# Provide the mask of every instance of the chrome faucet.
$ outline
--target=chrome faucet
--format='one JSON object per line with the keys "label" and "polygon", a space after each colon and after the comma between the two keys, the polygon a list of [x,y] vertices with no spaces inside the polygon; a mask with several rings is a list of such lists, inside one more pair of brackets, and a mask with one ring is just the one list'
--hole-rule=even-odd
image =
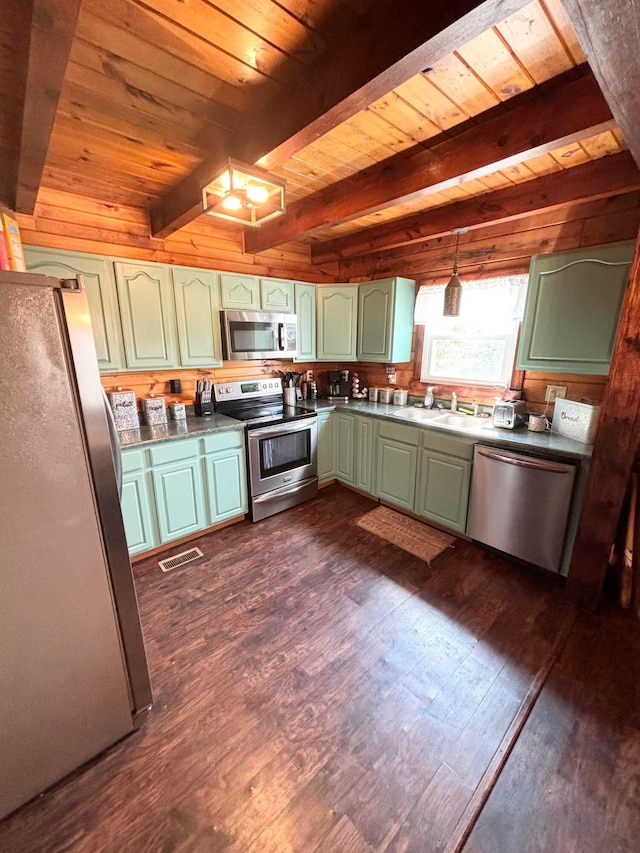
{"label": "chrome faucet", "polygon": [[451,411],[457,411],[457,394],[454,390],[451,395]]}
{"label": "chrome faucet", "polygon": [[480,408],[478,403],[474,401],[473,403],[472,401],[473,417],[478,416]]}

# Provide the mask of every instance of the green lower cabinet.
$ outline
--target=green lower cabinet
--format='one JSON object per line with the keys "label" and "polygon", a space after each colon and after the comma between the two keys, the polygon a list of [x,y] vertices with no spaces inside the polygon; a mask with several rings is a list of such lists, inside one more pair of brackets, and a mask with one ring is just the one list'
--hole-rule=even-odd
{"label": "green lower cabinet", "polygon": [[204,495],[200,464],[198,459],[185,460],[151,469],[156,503],[160,542],[164,543],[197,532],[205,527]]}
{"label": "green lower cabinet", "polygon": [[145,471],[139,471],[134,473],[124,474],[121,499],[121,508],[128,547],[130,555],[135,555],[151,549],[157,546],[159,542],[154,521],[155,509],[153,502],[152,491],[149,484],[148,475]]}
{"label": "green lower cabinet", "polygon": [[374,465],[375,458],[374,447],[374,419],[358,415],[355,419],[355,480],[354,485],[360,490],[372,494],[376,494],[375,486]]}
{"label": "green lower cabinet", "polygon": [[355,480],[355,416],[338,412],[335,417],[335,440],[336,444],[335,459],[335,473],[337,478],[350,484],[354,484]]}
{"label": "green lower cabinet", "polygon": [[450,529],[465,533],[471,476],[472,462],[430,450],[420,449],[418,482],[415,505],[415,512]]}
{"label": "green lower cabinet", "polygon": [[204,457],[205,477],[208,511],[207,524],[213,525],[246,513],[247,509],[247,497],[245,467],[245,457],[243,448],[235,449],[231,448]]}
{"label": "green lower cabinet", "polygon": [[377,494],[380,499],[412,511],[414,507],[416,474],[418,451],[417,446],[406,444],[380,435],[377,447]]}
{"label": "green lower cabinet", "polygon": [[318,478],[320,483],[335,478],[335,428],[336,416],[333,411],[318,413],[317,420],[317,431],[318,437],[317,458]]}

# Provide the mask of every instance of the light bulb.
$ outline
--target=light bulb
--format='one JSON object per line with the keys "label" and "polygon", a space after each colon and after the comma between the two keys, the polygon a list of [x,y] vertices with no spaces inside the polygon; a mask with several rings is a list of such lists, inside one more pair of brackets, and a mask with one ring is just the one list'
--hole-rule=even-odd
{"label": "light bulb", "polygon": [[246,190],[247,198],[252,202],[256,204],[261,204],[267,201],[269,196],[269,192],[266,186],[259,184],[251,183],[247,183]]}
{"label": "light bulb", "polygon": [[222,202],[222,206],[226,209],[231,210],[239,210],[242,206],[242,202],[237,196],[229,194],[224,198]]}

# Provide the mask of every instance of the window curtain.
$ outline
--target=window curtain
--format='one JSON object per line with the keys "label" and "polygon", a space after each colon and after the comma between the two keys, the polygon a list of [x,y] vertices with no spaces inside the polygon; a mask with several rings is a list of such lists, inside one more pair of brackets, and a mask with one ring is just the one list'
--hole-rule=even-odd
{"label": "window curtain", "polygon": [[[462,282],[461,318],[476,319],[480,316],[503,320],[521,320],[524,313],[528,276],[524,275],[510,276]],[[445,285],[420,286],[416,299],[414,314],[414,325],[426,325],[442,317]]]}

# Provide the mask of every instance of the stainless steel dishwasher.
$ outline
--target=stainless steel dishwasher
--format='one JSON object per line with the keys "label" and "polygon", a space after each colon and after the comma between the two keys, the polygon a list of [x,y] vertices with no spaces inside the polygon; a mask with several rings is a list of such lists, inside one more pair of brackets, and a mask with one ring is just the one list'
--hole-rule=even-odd
{"label": "stainless steel dishwasher", "polygon": [[522,454],[477,444],[474,451],[474,462],[467,534],[473,539],[528,562],[555,572],[559,572],[561,562],[577,465]]}

